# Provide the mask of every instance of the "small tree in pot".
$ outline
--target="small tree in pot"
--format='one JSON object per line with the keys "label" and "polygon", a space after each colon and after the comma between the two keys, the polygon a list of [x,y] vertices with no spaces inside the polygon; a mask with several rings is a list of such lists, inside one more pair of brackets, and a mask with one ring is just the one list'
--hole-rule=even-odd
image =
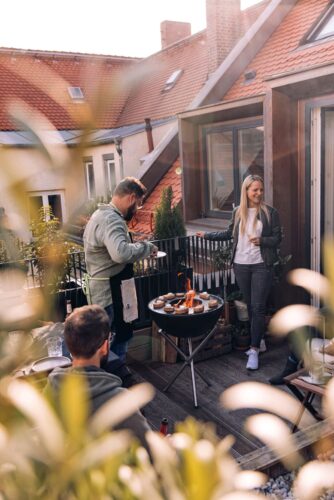
{"label": "small tree in pot", "polygon": [[173,190],[171,185],[163,190],[160,202],[156,209],[154,227],[154,238],[159,241],[159,249],[166,251],[169,257],[171,265],[174,270],[172,281],[174,288],[179,288],[179,280],[176,278],[181,272],[184,279],[193,277],[187,273],[186,266],[186,240],[182,237],[186,236],[186,231],[183,217],[180,205],[173,205]]}
{"label": "small tree in pot", "polygon": [[172,186],[167,186],[163,191],[160,203],[156,208],[155,217],[154,238],[161,240],[186,235],[186,230],[181,210],[179,205],[172,205],[173,197],[173,193]]}

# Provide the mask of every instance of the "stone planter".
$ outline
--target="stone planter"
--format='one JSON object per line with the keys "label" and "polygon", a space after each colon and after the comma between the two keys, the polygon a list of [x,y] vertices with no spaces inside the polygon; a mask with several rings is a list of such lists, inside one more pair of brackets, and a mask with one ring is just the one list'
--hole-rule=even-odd
{"label": "stone planter", "polygon": [[243,322],[248,321],[249,318],[248,313],[247,304],[239,300],[234,300],[234,303],[236,310],[237,317],[239,321]]}

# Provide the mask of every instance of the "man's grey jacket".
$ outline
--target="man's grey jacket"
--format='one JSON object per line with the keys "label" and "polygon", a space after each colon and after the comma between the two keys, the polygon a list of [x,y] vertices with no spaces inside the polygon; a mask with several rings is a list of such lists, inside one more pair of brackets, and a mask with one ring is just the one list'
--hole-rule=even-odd
{"label": "man's grey jacket", "polygon": [[131,263],[149,256],[153,249],[153,244],[149,242],[140,242],[132,243],[128,228],[123,216],[119,210],[113,204],[101,205],[93,214],[88,222],[83,235],[86,266],[88,275],[89,287],[88,303],[97,304],[104,308],[112,303],[111,292],[109,278],[118,274],[125,268],[126,264]]}

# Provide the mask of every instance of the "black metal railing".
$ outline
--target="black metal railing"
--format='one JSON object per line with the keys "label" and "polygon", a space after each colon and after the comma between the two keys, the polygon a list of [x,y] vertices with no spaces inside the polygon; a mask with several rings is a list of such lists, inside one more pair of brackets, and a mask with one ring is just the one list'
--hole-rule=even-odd
{"label": "black metal railing", "polygon": [[[233,284],[230,261],[224,261],[223,269],[217,267],[217,251],[222,248],[227,248],[231,242],[214,242],[193,236],[188,236],[156,241],[154,242],[161,252],[165,252],[165,256],[158,258],[147,258],[134,263],[134,274],[137,291],[139,316],[135,326],[139,328],[149,324],[150,318],[147,304],[153,298],[171,291],[173,292],[185,290],[188,278],[192,287],[199,291],[205,290],[211,293],[222,295],[224,286],[230,288]],[[83,278],[86,268],[83,252],[78,251],[67,255],[63,274],[57,282],[59,298],[59,308],[65,310],[66,300],[71,299],[73,308],[87,303],[82,290]],[[27,259],[23,261],[0,263],[0,281],[4,280],[10,269],[17,268],[25,271],[25,281],[24,286],[28,289],[33,289],[39,287],[47,287],[51,283],[45,283],[45,276],[49,275],[43,271],[47,263],[43,263],[43,259],[39,262],[35,259]]]}

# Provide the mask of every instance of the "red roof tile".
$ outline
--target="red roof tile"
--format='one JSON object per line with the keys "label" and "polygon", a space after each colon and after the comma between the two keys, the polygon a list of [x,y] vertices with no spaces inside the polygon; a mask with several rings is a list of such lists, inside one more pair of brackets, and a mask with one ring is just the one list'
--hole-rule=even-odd
{"label": "red roof tile", "polygon": [[[69,95],[68,86],[78,86],[82,88],[86,101],[95,109],[94,116],[96,121],[95,125],[99,128],[110,128],[116,126],[117,120],[128,96],[128,92],[123,77],[125,70],[138,59],[109,56],[102,56],[25,51],[6,49],[0,49],[0,130],[13,130],[17,128],[8,115],[7,110],[8,105],[12,100],[20,99],[46,116],[57,129],[71,129],[78,128],[78,122],[76,118],[83,107],[80,103],[73,101]],[[98,108],[95,104],[97,95],[104,95],[103,107]]]}
{"label": "red roof tile", "polygon": [[160,181],[146,200],[143,206],[142,210],[138,211],[134,218],[132,220],[129,226],[132,231],[137,234],[151,235],[154,230],[154,216],[156,208],[161,199],[163,189],[172,186],[173,192],[173,206],[177,205],[181,202],[182,196],[182,189],[180,165],[179,159],[177,159]]}
{"label": "red roof tile", "polygon": [[[129,98],[118,122],[119,126],[143,122],[145,118],[157,119],[173,116],[187,108],[207,80],[208,74],[208,59],[207,54],[206,31],[202,31],[175,44],[137,63],[136,69],[138,81],[132,90]],[[168,91],[162,93],[166,80],[178,69],[184,70],[176,85]]]}
{"label": "red roof tile", "polygon": [[264,93],[266,86],[265,79],[271,76],[294,70],[300,70],[321,64],[330,63],[334,62],[334,44],[333,39],[329,39],[311,46],[300,47],[300,43],[317,19],[328,5],[328,0],[299,0],[298,2],[284,19],[245,71],[256,71],[256,77],[252,82],[245,84],[244,79],[244,72],[239,78],[224,97],[224,100],[232,100]]}

